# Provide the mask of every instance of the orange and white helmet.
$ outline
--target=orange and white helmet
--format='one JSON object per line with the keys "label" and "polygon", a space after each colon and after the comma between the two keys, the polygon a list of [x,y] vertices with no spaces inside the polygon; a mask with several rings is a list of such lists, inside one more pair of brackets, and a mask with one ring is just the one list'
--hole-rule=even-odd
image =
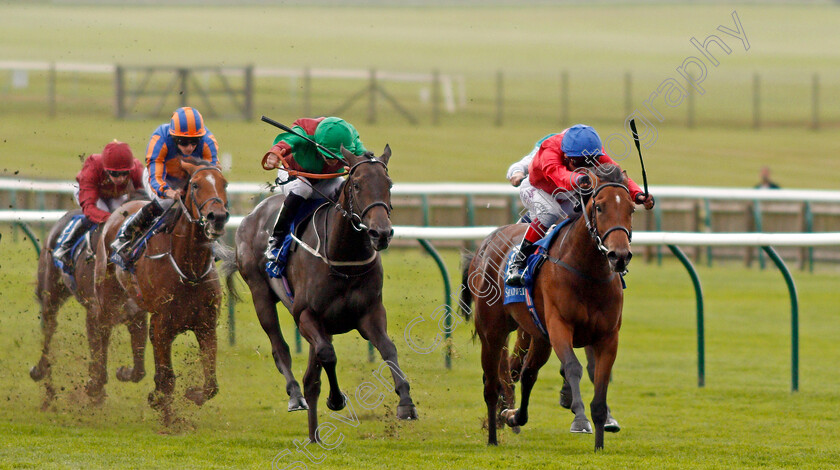
{"label": "orange and white helmet", "polygon": [[190,107],[181,107],[174,112],[171,119],[169,132],[172,137],[200,137],[206,135],[206,130],[203,123],[203,119],[198,110]]}

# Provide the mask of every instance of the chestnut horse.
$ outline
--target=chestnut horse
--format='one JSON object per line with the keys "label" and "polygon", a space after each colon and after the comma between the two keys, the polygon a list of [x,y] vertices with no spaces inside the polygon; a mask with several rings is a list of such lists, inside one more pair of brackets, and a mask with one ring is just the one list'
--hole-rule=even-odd
{"label": "chestnut horse", "polygon": [[626,175],[616,169],[601,175],[582,211],[584,216],[563,227],[548,249],[546,260],[534,281],[533,298],[539,319],[548,334],[547,338],[532,319],[524,303],[502,304],[499,298],[488,298],[488,293],[503,293],[505,261],[516,241],[522,237],[527,226],[523,224],[504,226],[490,234],[465,266],[462,275],[461,305],[466,315],[470,316],[469,305],[475,300],[475,327],[482,344],[482,365],[484,372],[484,397],[488,414],[488,444],[497,445],[497,416],[500,393],[507,403],[505,383],[510,383],[507,356],[502,354],[510,332],[520,328],[531,337],[520,375],[522,384],[520,409],[504,409],[498,417],[514,429],[527,423],[529,398],[539,370],[549,359],[552,348],[560,359],[572,392],[571,409],[575,415],[571,432],[591,432],[579,388],[583,369],[572,348],[591,346],[595,364],[594,375],[595,392],[590,408],[595,428],[595,450],[603,449],[604,428],[608,415],[606,399],[610,375],[617,351],[623,304],[623,286],[619,274],[625,271],[632,255],[630,249],[632,213],[635,209],[627,188]]}
{"label": "chestnut horse", "polygon": [[124,220],[142,207],[143,203],[129,202],[117,209],[104,226],[96,252],[95,273],[95,289],[99,307],[88,312],[94,318],[88,323],[98,326],[89,330],[91,350],[91,382],[87,393],[96,394],[105,384],[104,362],[111,325],[126,312],[121,307],[123,298],[134,309],[151,313],[149,334],[153,348],[155,367],[155,390],[147,397],[150,405],[161,412],[165,424],[170,421],[175,378],[172,366],[171,347],[175,336],[188,330],[193,331],[198,342],[204,374],[204,386],[188,388],[184,396],[200,406],[219,391],[216,378],[217,320],[222,294],[221,287],[214,263],[213,242],[224,234],[224,226],[228,219],[226,181],[219,168],[201,160],[183,159],[181,165],[188,177],[184,200],[173,205],[175,220],[167,231],[155,234],[148,240],[144,254],[135,262],[133,274],[109,262],[110,246]]}
{"label": "chestnut horse", "polygon": [[[409,384],[399,367],[396,347],[387,334],[386,310],[382,302],[383,271],[378,251],[387,247],[393,234],[390,218],[390,179],[386,168],[392,151],[386,146],[383,155],[378,158],[354,155],[342,148],[342,153],[350,168],[336,203],[323,205],[315,213],[299,238],[308,246],[298,246],[289,255],[286,273],[294,295],[293,299],[289,298],[281,280],[269,278],[265,270],[268,233],[283,202],[283,195],[270,196],[244,218],[236,234],[237,268],[249,287],[260,323],[269,337],[276,366],[286,379],[286,390],[290,397],[289,411],[308,409],[309,440],[317,441],[317,404],[320,393],[321,368],[326,371],[330,387],[327,408],[340,411],[347,404],[336,379],[336,357],[331,337],[355,329],[377,349],[390,368],[399,400],[396,416],[400,419],[417,419],[417,413],[409,392]],[[276,305],[279,300],[291,313],[302,335],[310,343],[309,362],[304,377],[304,398],[291,371],[291,357],[280,328]]]}
{"label": "chestnut horse", "polygon": [[[38,266],[36,294],[40,308],[41,321],[44,338],[42,352],[38,364],[30,368],[30,377],[36,381],[44,380],[45,396],[41,409],[46,409],[55,397],[55,391],[51,378],[52,364],[50,351],[52,338],[56,330],[58,311],[71,295],[89,312],[96,302],[94,290],[94,253],[92,249],[96,247],[96,243],[100,230],[96,228],[85,235],[81,247],[74,255],[72,277],[54,265],[52,252],[60,235],[71,219],[82,214],[81,208],[68,212],[54,224],[45,241],[40,254]],[[135,315],[130,312],[119,322],[126,324],[130,333],[134,367],[120,366],[115,375],[121,381],[139,382],[145,375],[144,358],[147,330],[146,314]],[[100,393],[93,396],[94,403],[99,403],[105,396]]]}

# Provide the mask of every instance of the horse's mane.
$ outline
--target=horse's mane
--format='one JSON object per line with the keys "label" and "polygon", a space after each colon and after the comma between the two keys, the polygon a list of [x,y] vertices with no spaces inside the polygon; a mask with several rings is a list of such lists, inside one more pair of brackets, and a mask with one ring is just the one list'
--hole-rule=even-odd
{"label": "horse's mane", "polygon": [[189,156],[191,157],[182,157],[182,161],[193,165],[206,167],[213,166],[212,162],[205,160],[201,158],[195,157]]}
{"label": "horse's mane", "polygon": [[624,184],[624,174],[619,166],[611,164],[604,164],[606,165],[601,165],[595,168],[595,173],[601,183],[619,183]]}

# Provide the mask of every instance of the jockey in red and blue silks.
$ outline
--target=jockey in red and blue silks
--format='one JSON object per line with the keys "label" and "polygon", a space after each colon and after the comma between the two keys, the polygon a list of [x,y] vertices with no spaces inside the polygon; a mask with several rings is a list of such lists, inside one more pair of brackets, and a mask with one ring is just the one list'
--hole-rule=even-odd
{"label": "jockey in red and blue silks", "polygon": [[134,237],[148,229],[154,220],[172,206],[178,198],[182,196],[187,174],[181,167],[180,160],[187,157],[202,159],[210,162],[218,166],[218,144],[213,134],[205,127],[202,116],[196,109],[189,107],[181,107],[174,112],[169,123],[162,124],[152,134],[146,151],[146,168],[143,173],[143,185],[152,202],[146,205],[131,218],[112,245],[114,256],[118,256],[125,260],[124,249],[132,244]]}
{"label": "jockey in red and blue silks", "polygon": [[[542,238],[550,226],[568,217],[573,213],[577,198],[577,190],[590,188],[592,183],[588,172],[580,170],[605,165],[620,166],[604,152],[601,140],[596,131],[590,126],[579,124],[569,128],[558,134],[548,136],[540,141],[534,151],[512,166],[507,175],[512,184],[520,183],[520,197],[532,220],[520,244],[515,250],[505,275],[505,284],[517,287],[522,285],[523,270],[529,257],[536,249],[534,244]],[[632,200],[650,210],[654,205],[654,197],[644,193],[636,183],[628,177],[628,188]],[[525,164],[528,169],[526,178],[522,180],[522,169]]]}

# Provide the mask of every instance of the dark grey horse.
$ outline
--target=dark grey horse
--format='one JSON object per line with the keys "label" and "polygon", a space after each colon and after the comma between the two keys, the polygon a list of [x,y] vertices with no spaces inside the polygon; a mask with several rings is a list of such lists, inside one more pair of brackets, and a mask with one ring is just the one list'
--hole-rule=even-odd
{"label": "dark grey horse", "polygon": [[[396,347],[387,334],[386,310],[382,302],[383,270],[378,251],[387,247],[393,234],[390,218],[390,179],[386,171],[391,149],[386,145],[383,155],[378,158],[354,155],[342,148],[342,153],[350,169],[338,196],[337,205],[328,204],[318,209],[299,235],[306,246],[295,245],[289,256],[286,273],[293,293],[293,300],[289,298],[281,280],[269,278],[265,270],[266,260],[264,254],[269,234],[266,228],[271,226],[283,202],[283,195],[270,196],[244,218],[236,234],[237,269],[249,286],[258,318],[271,343],[276,366],[286,379],[290,411],[308,409],[309,439],[316,442],[317,414],[321,369],[326,371],[330,387],[327,408],[340,411],[347,405],[336,378],[336,356],[331,336],[356,330],[377,348],[391,370],[399,400],[396,416],[400,419],[417,419],[417,412],[409,393],[409,385],[399,367]],[[302,335],[310,343],[309,362],[304,378],[304,397],[291,370],[290,351],[280,329],[276,304],[279,300],[291,313]]]}

